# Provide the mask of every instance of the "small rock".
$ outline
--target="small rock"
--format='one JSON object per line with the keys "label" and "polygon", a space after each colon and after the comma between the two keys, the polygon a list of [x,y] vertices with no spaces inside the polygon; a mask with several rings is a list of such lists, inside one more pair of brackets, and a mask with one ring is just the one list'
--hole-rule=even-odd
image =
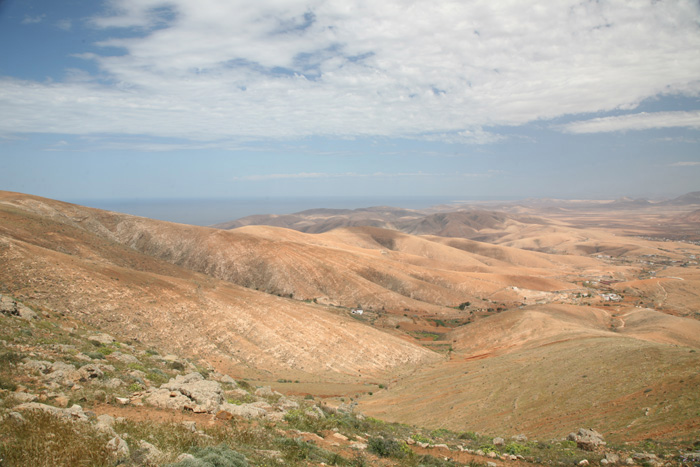
{"label": "small rock", "polygon": [[139,364],[141,363],[137,358],[132,355],[126,354],[118,351],[112,353],[106,357],[107,359],[117,361],[128,364]]}
{"label": "small rock", "polygon": [[645,453],[633,453],[631,458],[641,464],[645,464],[653,466],[660,466],[664,464],[655,454]]}
{"label": "small rock", "polygon": [[129,404],[130,400],[129,398],[117,397],[115,399],[118,403],[122,405],[126,405]]}
{"label": "small rock", "polygon": [[119,436],[114,436],[107,444],[107,449],[115,454],[117,457],[122,458],[129,456],[130,452],[128,445],[124,439]]}
{"label": "small rock", "polygon": [[606,454],[605,452],[605,456],[604,460],[606,460],[608,464],[616,464],[620,462],[620,456],[617,454],[609,452],[607,452]]}
{"label": "small rock", "polygon": [[516,442],[521,443],[527,442],[528,440],[527,436],[523,434],[520,434],[513,436],[511,439]]}
{"label": "small rock", "polygon": [[162,455],[162,453],[158,448],[144,440],[140,440],[138,443],[140,449],[143,453],[147,463],[157,464],[159,460]]}
{"label": "small rock", "polygon": [[313,406],[309,408],[304,412],[309,418],[316,419],[322,419],[326,418],[325,413],[317,406]]}
{"label": "small rock", "polygon": [[352,449],[359,450],[366,450],[367,448],[367,444],[358,442],[352,442],[350,445],[351,450]]}
{"label": "small rock", "polygon": [[97,423],[100,423],[110,427],[113,427],[115,423],[115,418],[110,415],[106,414],[104,414],[96,417]]}
{"label": "small rock", "polygon": [[264,450],[256,449],[255,452],[260,455],[269,459],[280,461],[284,460],[283,459],[283,455],[280,451],[272,450]]}
{"label": "small rock", "polygon": [[589,465],[589,461],[586,459],[584,459],[579,462],[578,461],[578,465],[584,467]]}
{"label": "small rock", "polygon": [[191,460],[192,461],[196,460],[195,459],[195,458],[192,454],[186,453],[182,453],[184,454],[180,454],[176,459],[176,463],[178,463]]}
{"label": "small rock", "polygon": [[416,444],[420,447],[424,449],[429,447],[430,446],[429,443],[428,443],[417,441]]}
{"label": "small rock", "polygon": [[487,457],[493,458],[497,458],[498,456],[496,452],[492,451],[491,451],[487,453]]}
{"label": "small rock", "polygon": [[501,446],[505,445],[505,441],[504,439],[500,437],[493,438],[493,442],[492,440],[494,446]]}
{"label": "small rock", "polygon": [[116,378],[111,378],[106,381],[103,383],[104,387],[110,388],[111,389],[115,389],[123,386],[126,384],[121,379],[114,377]]}
{"label": "small rock", "polygon": [[263,397],[268,397],[281,396],[281,393],[272,390],[270,386],[266,386],[256,389],[255,394],[256,396]]}
{"label": "small rock", "polygon": [[16,401],[20,403],[33,402],[37,400],[39,398],[36,395],[24,392],[15,392],[11,395]]}
{"label": "small rock", "polygon": [[102,378],[104,374],[98,365],[92,364],[88,364],[81,367],[78,371],[81,380],[87,381],[88,380]]}
{"label": "small rock", "polygon": [[88,338],[91,340],[93,340],[105,345],[110,344],[116,341],[116,339],[110,335],[105,333],[101,333],[99,334],[93,335]]}
{"label": "small rock", "polygon": [[298,402],[292,400],[285,397],[281,397],[277,402],[277,406],[283,410],[290,410],[299,408],[299,406]]}
{"label": "small rock", "polygon": [[231,377],[232,376],[226,375],[222,375],[219,380],[219,382],[223,383],[228,384],[235,387],[237,384],[236,380]]}
{"label": "small rock", "polygon": [[196,422],[194,421],[181,421],[182,425],[187,429],[192,432],[196,432]]}
{"label": "small rock", "polygon": [[625,463],[627,465],[634,465],[635,463],[635,461],[631,458],[627,457],[629,458],[626,458]]}
{"label": "small rock", "polygon": [[497,467],[498,465],[497,463],[493,462],[489,462],[491,461],[487,462],[487,466],[490,467]]}

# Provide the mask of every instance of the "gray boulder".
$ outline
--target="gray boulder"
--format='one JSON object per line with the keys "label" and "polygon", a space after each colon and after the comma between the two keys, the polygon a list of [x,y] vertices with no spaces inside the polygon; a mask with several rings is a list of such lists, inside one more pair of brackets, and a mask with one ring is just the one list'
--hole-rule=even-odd
{"label": "gray boulder", "polygon": [[644,465],[649,465],[653,467],[658,467],[663,465],[663,463],[655,454],[645,453],[633,453],[631,457],[638,463]]}
{"label": "gray boulder", "polygon": [[125,440],[118,436],[114,436],[107,444],[107,450],[113,453],[120,458],[124,458],[129,457],[130,453],[129,447]]}
{"label": "gray boulder", "polygon": [[206,380],[198,373],[191,373],[184,376],[180,375],[166,383],[161,385],[161,389],[166,389],[175,392],[179,392],[196,403],[191,409],[196,412],[205,412],[212,413],[217,410],[220,404],[224,401],[223,396],[223,391],[219,382]]}
{"label": "gray boulder", "polygon": [[153,391],[144,398],[145,401],[157,407],[174,410],[193,409],[197,404],[191,399],[178,391],[169,391],[171,390],[161,388]]}
{"label": "gray boulder", "polygon": [[158,407],[176,410],[186,409],[198,413],[216,413],[224,400],[223,393],[220,383],[204,379],[199,373],[192,373],[184,376],[180,375],[161,386],[158,390],[153,390],[145,397],[145,401]]}
{"label": "gray boulder", "polygon": [[81,367],[78,371],[79,379],[83,381],[87,381],[95,379],[99,379],[103,378],[104,374],[100,367],[94,364],[88,364]]}
{"label": "gray boulder", "polygon": [[33,320],[39,318],[35,312],[19,302],[6,295],[0,295],[0,315],[16,317],[27,320]]}
{"label": "gray boulder", "polygon": [[93,340],[105,345],[111,344],[112,343],[116,341],[116,339],[110,335],[105,333],[99,333],[101,334],[91,335],[88,339]]}
{"label": "gray boulder", "polygon": [[575,441],[580,449],[593,451],[606,445],[602,435],[593,429],[580,428],[577,433],[570,433],[567,438],[568,440]]}
{"label": "gray boulder", "polygon": [[21,404],[15,407],[15,410],[25,411],[40,411],[51,414],[57,417],[69,420],[83,421],[87,422],[88,418],[85,414],[81,406],[77,405],[73,405],[71,408],[63,409],[36,402],[31,402],[29,403]]}
{"label": "gray boulder", "polygon": [[218,409],[217,418],[228,419],[235,417],[246,418],[244,419],[261,418],[266,416],[268,412],[262,408],[256,406],[252,404],[243,404],[239,405],[227,403],[222,403]]}

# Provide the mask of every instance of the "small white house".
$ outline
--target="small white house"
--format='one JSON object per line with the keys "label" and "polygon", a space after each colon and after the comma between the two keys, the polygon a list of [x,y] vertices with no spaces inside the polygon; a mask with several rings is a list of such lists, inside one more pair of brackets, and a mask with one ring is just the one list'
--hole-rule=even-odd
{"label": "small white house", "polygon": [[361,309],[353,309],[351,312],[352,314],[357,315],[361,315],[363,314],[363,310]]}
{"label": "small white house", "polygon": [[620,295],[613,293],[607,293],[601,295],[605,302],[606,301],[613,301],[617,302],[622,300],[622,298]]}

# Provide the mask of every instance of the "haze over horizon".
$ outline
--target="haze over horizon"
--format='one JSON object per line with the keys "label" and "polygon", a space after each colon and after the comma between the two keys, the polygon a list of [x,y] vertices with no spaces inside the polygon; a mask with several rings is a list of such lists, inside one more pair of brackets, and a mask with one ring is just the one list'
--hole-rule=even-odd
{"label": "haze over horizon", "polygon": [[567,2],[400,2],[330,1],[188,2],[184,0],[123,0],[52,2],[46,0],[0,1],[0,124],[0,189],[66,200],[257,198],[398,197],[463,199],[545,197],[575,198],[672,197],[699,190],[700,168],[700,4],[691,1]]}

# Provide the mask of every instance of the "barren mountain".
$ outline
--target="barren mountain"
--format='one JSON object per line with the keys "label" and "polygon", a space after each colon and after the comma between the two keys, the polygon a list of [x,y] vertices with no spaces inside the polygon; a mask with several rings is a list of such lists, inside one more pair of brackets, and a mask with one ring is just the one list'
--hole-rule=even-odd
{"label": "barren mountain", "polygon": [[320,233],[343,227],[369,226],[395,230],[414,235],[437,235],[441,236],[470,238],[478,235],[482,229],[501,230],[512,224],[548,224],[546,220],[530,216],[524,217],[478,209],[456,210],[435,213],[384,207],[371,207],[352,210],[336,210],[322,209],[310,210],[288,215],[262,215],[244,217],[235,221],[214,225],[213,227],[229,230],[252,225],[263,225],[283,227],[309,233]]}
{"label": "barren mountain", "polygon": [[700,191],[696,191],[694,192],[690,192],[678,197],[668,201],[663,202],[663,204],[670,205],[700,205]]}
{"label": "barren mountain", "polygon": [[[623,231],[586,227],[563,221],[479,211],[431,214],[381,208],[360,213],[369,225],[342,227],[315,234],[276,226],[250,225],[228,230],[167,223],[14,193],[0,192],[0,291],[38,310],[52,311],[109,332],[123,340],[151,345],[207,362],[223,373],[271,382],[297,380],[279,387],[290,392],[345,397],[352,396],[366,414],[437,428],[560,437],[580,426],[595,426],[617,440],[648,437],[669,438],[697,433],[699,323],[700,245],[648,239],[640,222],[632,236]],[[346,212],[315,210],[305,213],[305,221],[317,215],[324,230]],[[372,224],[393,215],[391,230]],[[364,384],[389,386],[371,396]],[[419,235],[402,232],[407,228],[419,233],[438,232],[442,235]]]}
{"label": "barren mountain", "polygon": [[10,193],[4,193],[0,202],[0,261],[3,291],[38,306],[59,310],[123,337],[154,343],[168,349],[204,358],[214,365],[234,371],[272,371],[283,374],[287,371],[327,375],[332,381],[334,373],[342,375],[363,373],[369,375],[435,360],[435,355],[413,343],[391,336],[321,306],[303,303],[248,289],[170,263],[158,257],[205,270],[213,266],[197,254],[196,244],[209,234],[220,237],[225,232],[153,221]]}

